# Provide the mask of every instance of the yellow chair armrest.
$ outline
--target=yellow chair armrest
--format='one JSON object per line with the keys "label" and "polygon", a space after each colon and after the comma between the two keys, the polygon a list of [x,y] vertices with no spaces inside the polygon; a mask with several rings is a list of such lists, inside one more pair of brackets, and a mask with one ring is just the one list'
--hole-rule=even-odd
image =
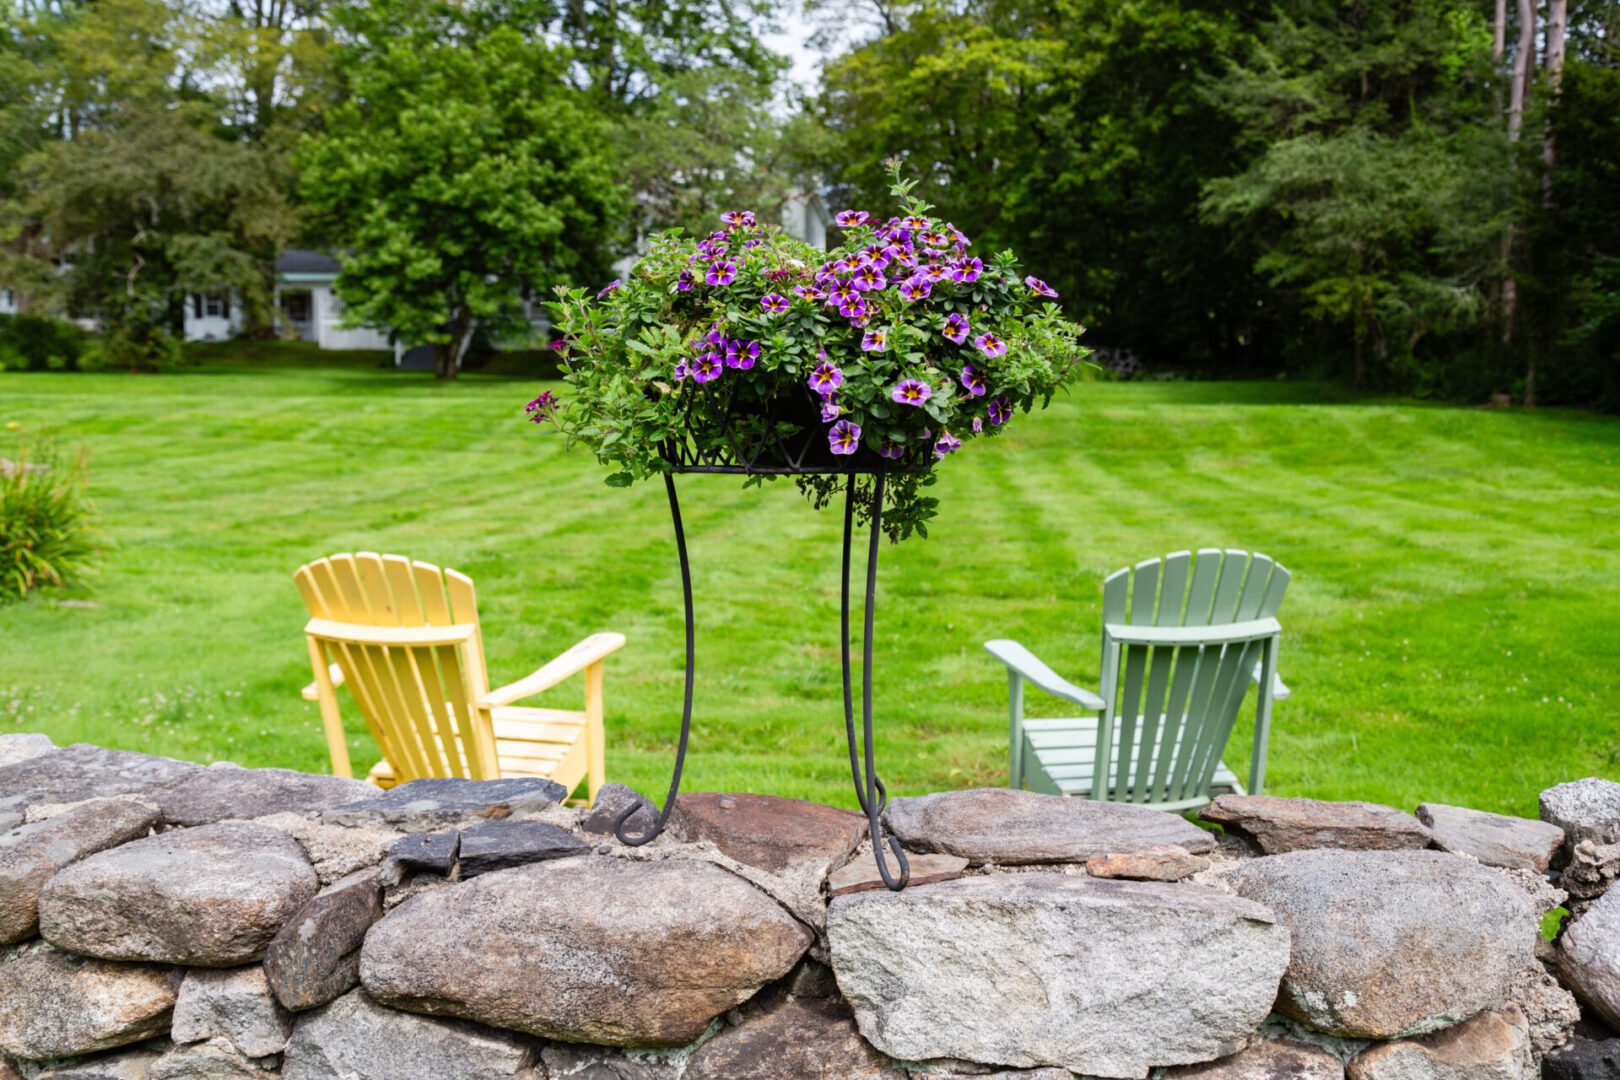
{"label": "yellow chair armrest", "polygon": [[[329,677],[332,685],[336,687],[344,684],[344,676],[339,666],[334,663],[329,665]],[[318,700],[318,683],[312,682],[301,690],[302,700],[313,701]]]}
{"label": "yellow chair armrest", "polygon": [[487,708],[501,707],[539,694],[592,665],[600,662],[625,644],[625,635],[612,632],[602,632],[590,636],[524,678],[489,692],[479,700],[479,706]]}

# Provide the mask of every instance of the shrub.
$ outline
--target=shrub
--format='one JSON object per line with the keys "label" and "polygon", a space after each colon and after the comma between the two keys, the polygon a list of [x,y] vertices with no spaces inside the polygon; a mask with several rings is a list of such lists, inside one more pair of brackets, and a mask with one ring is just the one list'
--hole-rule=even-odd
{"label": "shrub", "polygon": [[186,359],[180,341],[166,330],[152,325],[112,327],[94,340],[87,349],[80,365],[83,369],[141,372],[161,372],[185,365]]}
{"label": "shrub", "polygon": [[0,371],[11,370],[35,371],[48,370],[72,370],[78,367],[86,347],[86,333],[76,326],[61,320],[27,314],[21,315],[0,315]]}
{"label": "shrub", "polygon": [[48,446],[33,454],[23,445],[14,459],[0,459],[0,602],[18,599],[39,588],[68,586],[86,574],[93,547],[89,528],[90,506],[85,493],[86,468],[82,454],[71,458]]}
{"label": "shrub", "polygon": [[902,213],[885,221],[856,210],[839,214],[844,244],[825,253],[793,240],[744,211],[725,214],[725,227],[700,241],[663,233],[623,283],[614,282],[591,299],[583,290],[560,290],[555,309],[570,392],[560,404],[549,392],[529,404],[531,419],[553,422],[612,469],[607,483],[619,487],[670,470],[672,456],[685,464],[725,464],[798,471],[808,459],[819,471],[796,479],[817,507],[833,498],[853,468],[889,472],[884,526],[894,540],[925,531],[936,501],[921,494],[934,480],[933,466],[974,437],[997,435],[1015,411],[1044,406],[1087,355],[1044,281],[1024,275],[1010,251],[982,259],[971,254],[969,239],[909,194],[912,184],[895,178]]}

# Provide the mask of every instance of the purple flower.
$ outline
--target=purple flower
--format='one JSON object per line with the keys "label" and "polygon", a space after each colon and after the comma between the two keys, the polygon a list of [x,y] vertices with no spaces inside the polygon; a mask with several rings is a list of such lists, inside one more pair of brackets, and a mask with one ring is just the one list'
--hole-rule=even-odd
{"label": "purple flower", "polygon": [[969,363],[963,367],[959,380],[972,396],[983,396],[987,391],[982,375]]}
{"label": "purple flower", "polygon": [[897,460],[903,456],[903,448],[900,444],[891,442],[884,442],[876,451],[881,457],[892,460]]}
{"label": "purple flower", "polygon": [[950,271],[948,267],[941,263],[929,263],[918,272],[932,283],[942,282],[948,278]]}
{"label": "purple flower", "polygon": [[676,287],[678,291],[684,292],[689,290],[693,287],[695,279],[689,270],[682,270],[679,276]]}
{"label": "purple flower", "polygon": [[829,433],[829,441],[832,453],[839,455],[846,455],[853,454],[858,447],[862,428],[848,420],[841,420],[832,427]]}
{"label": "purple flower", "polygon": [[903,246],[894,249],[893,260],[901,265],[909,268],[917,265],[917,259],[915,253],[909,246]]}
{"label": "purple flower", "polygon": [[760,357],[760,347],[758,343],[738,340],[734,340],[727,343],[725,356],[725,366],[740,370],[748,370],[752,368]]}
{"label": "purple flower", "polygon": [[974,339],[975,346],[988,357],[994,358],[1004,355],[1007,350],[1006,344],[993,333],[987,332]]}
{"label": "purple flower", "polygon": [[942,332],[946,338],[959,345],[965,341],[970,332],[970,325],[968,319],[960,313],[953,313],[947,317]]}
{"label": "purple flower", "polygon": [[721,214],[721,220],[727,225],[734,228],[752,227],[757,222],[754,213],[750,211],[731,211]]}
{"label": "purple flower", "polygon": [[827,298],[827,293],[821,289],[811,285],[802,285],[795,287],[793,291],[802,299],[813,302]]}
{"label": "purple flower", "polygon": [[927,298],[931,292],[932,285],[926,278],[919,275],[914,275],[903,283],[900,288],[900,294],[906,301],[916,301]]}
{"label": "purple flower", "polygon": [[851,228],[859,226],[867,222],[871,216],[865,211],[846,210],[839,213],[835,219],[836,225],[841,228]]}
{"label": "purple flower", "polygon": [[973,258],[959,261],[952,272],[952,278],[959,283],[970,283],[976,281],[982,272],[983,266],[981,258]]}
{"label": "purple flower", "polygon": [[903,226],[909,229],[916,231],[926,230],[930,228],[931,222],[927,217],[914,215],[905,218],[902,222]]}
{"label": "purple flower", "polygon": [[857,320],[866,316],[866,307],[863,299],[857,296],[847,303],[840,304],[839,309],[840,314],[852,320]]}
{"label": "purple flower", "polygon": [[861,343],[861,350],[868,352],[880,352],[885,350],[887,346],[887,331],[881,328],[867,331]]}
{"label": "purple flower", "polygon": [[975,416],[971,422],[971,428],[974,434],[980,434],[983,430],[983,418]]}
{"label": "purple flower", "polygon": [[553,392],[545,391],[525,405],[525,410],[531,422],[542,423],[550,419],[558,404],[558,400]]}
{"label": "purple flower", "polygon": [[598,300],[604,298],[621,287],[622,283],[621,279],[614,279],[600,290],[597,295]]}
{"label": "purple flower", "polygon": [[790,303],[785,297],[778,294],[767,294],[761,298],[761,306],[766,312],[777,313],[784,312],[789,309]]}
{"label": "purple flower", "polygon": [[940,459],[961,447],[960,440],[953,436],[947,431],[942,431],[938,440],[934,445],[933,451],[936,459]]}
{"label": "purple flower", "polygon": [[569,340],[565,338],[560,338],[548,342],[547,348],[555,352],[561,352],[565,351],[569,348],[570,344]]}
{"label": "purple flower", "polygon": [[813,370],[807,383],[811,389],[819,394],[826,395],[835,391],[843,384],[844,378],[842,371],[830,362],[824,362]]}
{"label": "purple flower", "polygon": [[674,368],[673,377],[676,382],[684,381],[691,373],[690,367],[686,359],[679,360]]}
{"label": "purple flower", "polygon": [[706,383],[719,377],[723,371],[722,360],[719,354],[709,351],[692,361],[690,369],[693,380],[700,384]]}
{"label": "purple flower", "polygon": [[919,406],[928,401],[932,394],[931,388],[927,383],[912,379],[907,379],[896,385],[891,392],[891,399],[897,403]]}
{"label": "purple flower", "polygon": [[832,423],[845,411],[837,402],[835,393],[822,397],[820,419],[825,423]]}
{"label": "purple flower", "polygon": [[888,284],[886,277],[875,267],[868,265],[859,271],[854,277],[851,283],[856,290],[867,291],[882,289]]}
{"label": "purple flower", "polygon": [[1041,279],[1031,276],[1024,278],[1024,283],[1037,295],[1053,298],[1057,298],[1059,294]]}
{"label": "purple flower", "polygon": [[860,301],[860,294],[849,282],[839,282],[831,291],[829,295],[829,303],[835,305],[843,305]]}
{"label": "purple flower", "polygon": [[727,261],[720,261],[711,265],[705,280],[710,286],[721,286],[730,284],[736,277],[736,268],[734,263]]}
{"label": "purple flower", "polygon": [[932,230],[924,232],[921,238],[922,243],[927,247],[936,248],[943,248],[951,242],[946,233],[942,231]]}
{"label": "purple flower", "polygon": [[1011,415],[1011,404],[1008,398],[1002,395],[990,401],[987,406],[987,415],[992,424],[999,425],[1004,423]]}

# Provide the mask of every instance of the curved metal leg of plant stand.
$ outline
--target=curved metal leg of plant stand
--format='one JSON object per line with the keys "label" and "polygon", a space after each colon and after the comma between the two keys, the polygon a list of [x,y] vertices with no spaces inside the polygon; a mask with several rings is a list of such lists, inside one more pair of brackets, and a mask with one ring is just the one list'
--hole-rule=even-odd
{"label": "curved metal leg of plant stand", "polygon": [[[851,555],[856,477],[850,476],[846,506],[842,563],[843,569],[841,617],[842,665],[846,731],[852,774],[859,803],[867,818],[876,866],[885,885],[894,892],[906,888],[910,875],[908,858],[895,836],[883,837],[880,819],[887,802],[886,788],[877,776],[874,763],[873,698],[872,680],[876,577],[880,538],[884,475],[881,471],[875,474],[866,571],[863,638],[862,692],[864,783],[857,760],[853,711],[849,632]],[[890,871],[884,849],[885,839],[899,866],[898,878]]]}
{"label": "curved metal leg of plant stand", "polygon": [[614,832],[619,841],[630,846],[641,846],[656,838],[665,828],[677,798],[688,746],[693,705],[695,655],[695,640],[693,598],[689,560],[673,474],[666,472],[665,479],[682,579],[685,628],[685,685],[682,718],[676,758],[669,790],[655,824],[639,835],[626,835],[625,822],[644,805],[636,802],[619,814],[614,824]]}

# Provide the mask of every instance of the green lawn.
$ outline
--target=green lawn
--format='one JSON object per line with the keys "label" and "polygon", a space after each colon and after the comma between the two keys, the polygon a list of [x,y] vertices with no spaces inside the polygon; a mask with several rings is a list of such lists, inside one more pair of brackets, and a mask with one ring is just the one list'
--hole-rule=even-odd
{"label": "green lawn", "polygon": [[[1540,788],[1585,774],[1620,774],[1616,692],[1620,677],[1620,422],[1566,413],[1530,414],[1347,400],[1313,384],[1088,384],[1002,438],[969,448],[941,469],[942,512],[930,539],[884,549],[878,609],[878,717],[881,768],[894,793],[1005,782],[1005,675],[979,647],[990,636],[1018,637],[1082,685],[1095,679],[1101,577],[1127,562],[1193,545],[1251,546],[1281,559],[1296,575],[1284,610],[1283,672],[1296,694],[1277,711],[1270,775],[1274,792],[1411,805],[1429,799],[1532,815]],[[315,709],[297,697],[309,675],[291,571],[307,558],[343,550],[393,551],[462,568],[478,581],[493,677],[514,679],[591,629],[620,629],[631,643],[609,666],[609,775],[663,797],[678,723],[682,652],[678,577],[661,486],[608,490],[595,463],[520,421],[534,384],[476,375],[450,387],[355,360],[314,367],[222,364],[170,376],[0,374],[0,448],[9,422],[86,445],[107,550],[87,608],[46,597],[0,608],[0,727],[202,760],[321,769],[327,764]],[[836,635],[839,514],[814,512],[786,482],[747,492],[731,478],[691,477],[682,485],[697,588],[700,672],[688,788],[764,791],[853,805],[842,746]],[[376,754],[351,710],[357,766]],[[1242,728],[1226,759],[1244,773],[1250,734]]]}

